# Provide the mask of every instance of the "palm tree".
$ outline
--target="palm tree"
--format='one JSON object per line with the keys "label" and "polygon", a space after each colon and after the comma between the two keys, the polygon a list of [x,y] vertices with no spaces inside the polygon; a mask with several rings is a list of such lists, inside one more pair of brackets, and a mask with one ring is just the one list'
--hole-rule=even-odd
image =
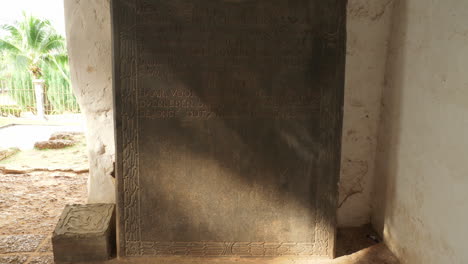
{"label": "palm tree", "polygon": [[22,21],[18,21],[13,24],[2,25],[1,27],[7,36],[0,38],[0,52],[10,63],[11,70],[26,69],[33,77],[35,85],[38,115],[44,118],[43,97],[43,69],[47,66],[57,69],[62,75],[67,82],[71,82],[64,65],[68,65],[63,62],[68,59],[65,48],[65,39],[54,30],[49,20],[42,19],[23,13],[24,17]]}

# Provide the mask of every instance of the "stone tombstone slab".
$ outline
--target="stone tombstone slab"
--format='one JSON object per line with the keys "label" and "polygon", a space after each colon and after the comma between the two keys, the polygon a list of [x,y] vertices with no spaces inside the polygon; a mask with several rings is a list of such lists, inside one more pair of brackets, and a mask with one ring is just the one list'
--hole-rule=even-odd
{"label": "stone tombstone slab", "polygon": [[242,257],[311,256],[333,257],[334,248],[344,83],[346,0],[112,0],[115,111],[116,123],[118,206],[118,244],[120,256],[238,256]]}

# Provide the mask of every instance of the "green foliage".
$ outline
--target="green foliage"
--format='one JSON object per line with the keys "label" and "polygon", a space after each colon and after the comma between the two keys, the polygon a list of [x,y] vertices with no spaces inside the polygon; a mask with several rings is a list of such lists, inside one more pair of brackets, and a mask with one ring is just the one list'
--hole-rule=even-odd
{"label": "green foliage", "polygon": [[8,116],[12,115],[16,117],[20,117],[21,115],[22,109],[17,106],[0,105],[0,115],[4,117],[8,117]]}
{"label": "green foliage", "polygon": [[46,106],[49,110],[50,113],[62,113],[67,111],[70,112],[79,112],[79,107],[75,97],[72,92],[68,80],[66,80],[60,72],[47,68],[50,67],[46,65],[44,78],[46,82],[45,85],[47,102]]}
{"label": "green foliage", "polygon": [[0,52],[12,63],[11,67],[24,69],[26,67],[36,79],[42,78],[43,72],[42,67],[44,63],[48,64],[54,61],[54,57],[65,54],[65,39],[56,32],[49,20],[40,19],[29,15],[23,14],[23,20],[15,22],[14,24],[8,24],[1,26],[7,37],[0,39]]}
{"label": "green foliage", "polygon": [[45,79],[45,96],[46,100],[45,104],[47,113],[61,113],[65,111],[79,112],[79,108],[71,88],[70,75],[64,37],[58,34],[52,26],[50,21],[23,14],[23,21],[18,21],[11,25],[4,25],[0,27],[6,32],[6,37],[0,39],[0,78],[9,79],[9,93],[13,98],[23,109],[34,110],[35,106],[35,99],[34,90],[32,82],[33,79]]}
{"label": "green foliage", "polygon": [[17,103],[20,106],[25,110],[35,110],[35,104],[36,106],[34,90],[30,73],[26,70],[18,69],[12,73],[9,77],[9,94]]}

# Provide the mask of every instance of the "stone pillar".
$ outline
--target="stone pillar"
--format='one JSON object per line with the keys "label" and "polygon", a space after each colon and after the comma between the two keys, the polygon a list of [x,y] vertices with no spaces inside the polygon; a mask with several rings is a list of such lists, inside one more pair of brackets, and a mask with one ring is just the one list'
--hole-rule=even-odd
{"label": "stone pillar", "polygon": [[44,85],[45,81],[41,79],[34,79],[33,81],[35,93],[36,101],[36,103],[37,117],[41,119],[45,119],[44,102]]}
{"label": "stone pillar", "polygon": [[115,202],[114,185],[112,176],[114,156],[114,145],[112,83],[110,14],[109,0],[85,1],[64,1],[67,41],[67,45],[69,54],[72,85],[86,119],[87,129],[87,137],[90,165],[90,177],[88,183],[88,203],[111,203]]}

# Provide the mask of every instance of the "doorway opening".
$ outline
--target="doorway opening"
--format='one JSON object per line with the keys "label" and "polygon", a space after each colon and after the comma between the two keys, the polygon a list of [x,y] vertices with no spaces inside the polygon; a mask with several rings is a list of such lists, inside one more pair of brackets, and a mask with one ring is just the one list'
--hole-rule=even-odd
{"label": "doorway opening", "polygon": [[53,263],[52,250],[50,243],[50,236],[65,204],[82,203],[86,202],[87,192],[86,184],[89,169],[84,122],[80,107],[72,89],[66,44],[63,0],[47,0],[43,1],[19,0],[4,4],[0,12],[0,91],[0,263]]}

